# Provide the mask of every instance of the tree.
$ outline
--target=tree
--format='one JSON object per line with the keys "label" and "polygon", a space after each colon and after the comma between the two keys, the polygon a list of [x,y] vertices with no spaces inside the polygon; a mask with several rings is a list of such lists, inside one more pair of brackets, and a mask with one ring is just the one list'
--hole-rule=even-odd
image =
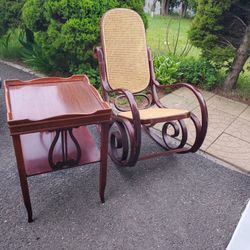
{"label": "tree", "polygon": [[161,0],[161,15],[165,16],[169,14],[169,10],[170,2],[172,0]]}
{"label": "tree", "polygon": [[176,7],[179,7],[180,9],[180,16],[184,17],[185,16],[186,16],[188,8],[189,9],[195,11],[197,6],[196,0],[170,0],[170,9],[172,9]]}
{"label": "tree", "polygon": [[96,62],[93,58],[93,48],[98,45],[100,38],[100,21],[102,16],[107,10],[118,7],[130,8],[138,12],[142,17],[146,27],[147,25],[147,20],[143,10],[143,0],[133,0],[129,1],[121,0],[80,0],[26,0],[22,12],[22,18],[24,25],[30,29],[35,35],[35,41],[41,48],[43,56],[44,54],[48,59],[50,64],[58,71],[66,73],[82,73],[82,72],[94,74],[93,69],[96,69]]}
{"label": "tree", "polygon": [[233,35],[232,32],[228,24],[231,22],[224,23],[229,28],[225,30],[224,36],[229,42],[236,50],[235,56],[229,71],[223,85],[224,89],[225,90],[234,88],[237,82],[239,75],[243,68],[246,62],[250,56],[250,4],[241,5],[241,2],[232,6],[230,11],[228,15],[228,20],[232,15],[235,20],[234,26],[235,26]]}
{"label": "tree", "polygon": [[7,0],[0,0],[0,36],[1,36],[5,35],[10,28],[16,28],[20,23],[21,10],[24,3],[24,0],[15,1]]}
{"label": "tree", "polygon": [[223,1],[211,0],[198,0],[197,12],[192,25],[189,35],[191,42],[197,47],[202,48],[202,55],[212,61],[217,65],[221,67],[228,67],[228,73],[223,85],[224,90],[229,90],[235,87],[240,73],[243,69],[243,67],[250,55],[250,4],[248,0],[227,0]]}
{"label": "tree", "polygon": [[33,32],[29,29],[21,24],[21,14],[22,8],[25,2],[25,0],[18,0],[14,1],[8,0],[0,0],[0,36],[4,36],[10,29],[14,29],[18,27],[22,28],[25,32],[26,36],[26,40],[33,43],[34,39]]}

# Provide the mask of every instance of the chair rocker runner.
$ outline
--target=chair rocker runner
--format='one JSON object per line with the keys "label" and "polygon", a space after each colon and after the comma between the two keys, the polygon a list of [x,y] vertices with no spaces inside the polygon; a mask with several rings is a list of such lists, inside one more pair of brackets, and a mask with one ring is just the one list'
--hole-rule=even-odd
{"label": "chair rocker runner", "polygon": [[[191,85],[184,83],[180,83],[164,86],[160,85],[155,78],[152,56],[149,47],[147,49],[144,25],[139,15],[133,10],[119,8],[108,11],[103,17],[101,23],[101,37],[102,47],[98,47],[95,51],[99,64],[100,75],[102,86],[102,93],[104,100],[112,103],[113,111],[113,122],[110,128],[110,158],[117,164],[123,166],[134,166],[138,160],[150,158],[154,156],[167,155],[174,153],[185,153],[197,151],[203,143],[207,130],[208,116],[206,104],[200,92]],[[185,87],[192,91],[199,103],[201,114],[201,122],[195,114],[188,110],[182,109],[169,109],[162,104],[157,94],[157,90],[168,88],[175,89]],[[141,140],[141,131],[142,127],[148,135],[166,150],[155,154],[140,156]],[[187,146],[188,133],[184,119],[190,118],[195,127],[196,135],[194,142],[191,146]],[[137,95],[148,103],[144,107],[139,109],[136,100]],[[153,126],[160,122],[164,123],[160,136],[153,127]],[[118,103],[127,100],[127,109]],[[170,127],[173,132],[169,134]],[[172,141],[178,137],[174,144]]]}

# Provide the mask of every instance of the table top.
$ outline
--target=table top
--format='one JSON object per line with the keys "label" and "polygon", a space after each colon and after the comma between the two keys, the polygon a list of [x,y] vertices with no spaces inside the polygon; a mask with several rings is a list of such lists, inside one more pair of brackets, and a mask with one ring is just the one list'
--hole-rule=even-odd
{"label": "table top", "polygon": [[102,122],[111,119],[111,110],[108,104],[104,102],[97,91],[89,82],[87,76],[83,75],[75,75],[68,78],[51,77],[41,78],[27,81],[13,80],[5,80],[5,95],[7,110],[7,118],[10,129],[11,130],[18,127],[18,129],[11,132],[31,132],[52,129],[56,127],[68,127],[74,125],[79,125],[78,123],[84,124],[96,122]]}

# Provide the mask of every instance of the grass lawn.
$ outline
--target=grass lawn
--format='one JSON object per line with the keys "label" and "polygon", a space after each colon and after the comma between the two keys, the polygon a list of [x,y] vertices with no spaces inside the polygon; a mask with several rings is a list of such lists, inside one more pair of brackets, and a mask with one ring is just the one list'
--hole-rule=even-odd
{"label": "grass lawn", "polygon": [[[179,21],[180,23],[180,29],[178,42],[177,47],[177,55],[181,55],[180,54],[184,49],[187,42],[187,34],[190,28],[191,23],[191,19],[180,19],[176,16],[168,16],[164,17],[160,16],[156,16],[152,17],[148,15],[148,23],[147,36],[147,40],[148,46],[152,49],[153,53],[168,53],[169,51],[166,39],[167,35],[167,31],[169,30],[168,35],[168,42],[171,52],[173,52],[178,34]],[[197,57],[199,56],[199,49],[192,47],[188,55],[190,56]]]}
{"label": "grass lawn", "polygon": [[[168,40],[171,53],[174,51],[175,42],[178,34],[179,18],[176,16],[168,16],[164,17],[160,16],[156,16],[152,17],[148,15],[148,23],[149,23],[147,31],[147,42],[153,53],[156,54],[168,53],[169,51],[168,47],[166,44],[166,34],[169,26],[169,38]],[[240,76],[237,85],[236,89],[231,92],[228,97],[235,99],[246,100],[250,101],[250,70],[246,68],[250,68],[250,58],[244,68],[245,68],[244,72]],[[191,25],[191,19],[186,19],[182,18],[180,22],[180,32],[177,49],[177,55],[179,55],[185,46],[187,39],[187,35]],[[200,54],[200,50],[194,47],[193,46],[188,55],[188,56],[197,58]]]}

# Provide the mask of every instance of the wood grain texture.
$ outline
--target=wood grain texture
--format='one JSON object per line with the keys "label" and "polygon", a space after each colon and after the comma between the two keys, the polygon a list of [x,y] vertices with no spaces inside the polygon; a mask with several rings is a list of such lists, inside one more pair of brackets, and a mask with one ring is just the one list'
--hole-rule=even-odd
{"label": "wood grain texture", "polygon": [[110,120],[111,110],[108,104],[104,102],[97,91],[89,82],[87,76],[83,75],[75,75],[68,78],[49,77],[45,78],[40,78],[28,81],[12,80],[5,81],[5,95],[7,110],[7,118],[10,130],[12,135],[17,134],[39,132],[51,130],[58,128],[63,128],[67,127],[84,125],[102,122]]}
{"label": "wood grain texture", "polygon": [[15,121],[20,120],[24,120],[37,121],[65,115],[87,115],[92,114],[108,106],[99,98],[93,98],[94,96],[98,96],[88,82],[87,77],[83,76],[81,77],[72,77],[62,81],[59,77],[57,83],[51,78],[44,78],[40,80],[37,79],[29,81],[8,80],[5,82],[7,98],[9,99],[8,104],[9,120]]}
{"label": "wood grain texture", "polygon": [[[48,152],[55,135],[55,132],[43,132],[41,133],[36,133],[21,135],[21,140],[24,162],[26,172],[27,176],[30,176],[48,172],[54,171],[49,164],[48,157]],[[83,165],[88,163],[100,161],[100,154],[94,140],[86,127],[83,126],[76,129],[73,129],[73,133],[80,145],[81,149],[81,157],[79,165]],[[62,159],[61,146],[61,140],[56,146],[53,157],[54,161],[59,161]],[[68,144],[68,154],[70,158],[74,158],[76,154],[75,147],[69,139]]]}

